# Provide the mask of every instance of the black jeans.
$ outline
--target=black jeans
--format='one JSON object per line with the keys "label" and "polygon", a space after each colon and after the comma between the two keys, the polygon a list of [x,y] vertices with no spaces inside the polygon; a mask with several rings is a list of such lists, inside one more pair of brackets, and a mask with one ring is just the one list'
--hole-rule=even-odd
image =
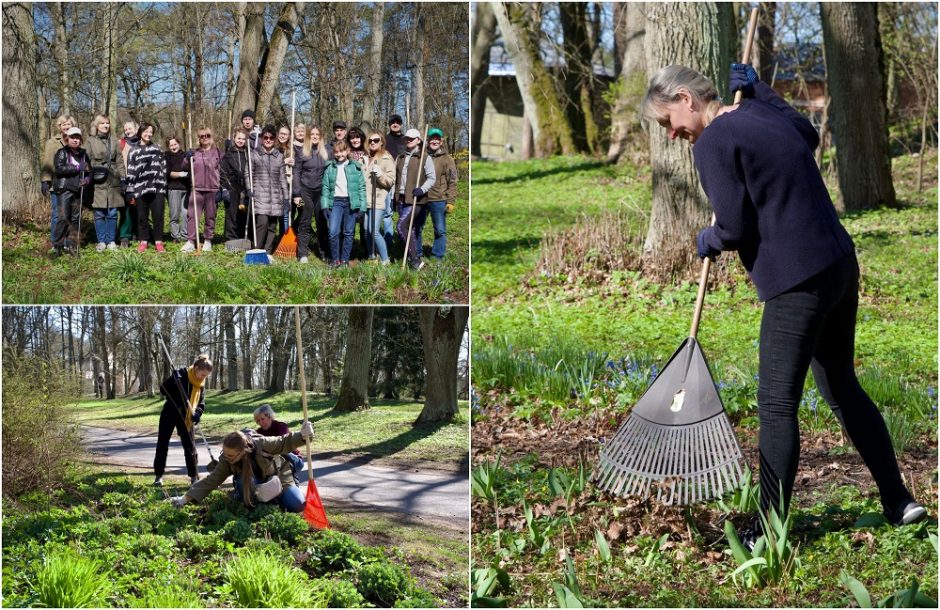
{"label": "black jeans", "polygon": [[[164,194],[149,193],[137,197],[137,201],[136,205],[138,214],[138,237],[141,242],[162,242],[164,234]],[[149,221],[152,216],[153,222],[153,227],[151,231]],[[149,239],[152,235],[153,239]]]}
{"label": "black jeans", "polygon": [[854,254],[849,255],[798,286],[766,302],[761,323],[758,401],[759,408],[760,502],[763,510],[780,507],[779,488],[782,484],[785,512],[789,506],[799,458],[800,444],[797,414],[807,370],[811,365],[817,386],[852,441],[876,482],[885,511],[894,511],[901,503],[913,500],[901,478],[891,440],[883,419],[876,406],[859,384],[854,369],[854,341],[858,300],[858,266]]}
{"label": "black jeans", "polygon": [[154,462],[154,471],[157,478],[162,477],[165,471],[166,462],[170,440],[173,430],[177,431],[184,449],[186,466],[189,477],[197,476],[197,456],[193,433],[187,429],[184,420],[174,406],[167,402],[162,410],[159,422],[157,446]]}
{"label": "black jeans", "polygon": [[299,195],[302,199],[304,206],[298,209],[294,221],[294,225],[296,230],[298,245],[298,258],[309,256],[310,250],[310,243],[312,236],[312,224],[315,212],[319,209],[321,192],[302,187]]}

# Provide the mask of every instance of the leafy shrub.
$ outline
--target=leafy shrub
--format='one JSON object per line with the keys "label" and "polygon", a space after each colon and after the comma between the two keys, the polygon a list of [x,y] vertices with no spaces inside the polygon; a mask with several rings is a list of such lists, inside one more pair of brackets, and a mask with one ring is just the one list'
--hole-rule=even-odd
{"label": "leafy shrub", "polygon": [[279,506],[272,504],[263,503],[258,505],[249,513],[249,520],[254,523],[259,521],[269,515],[282,512]]}
{"label": "leafy shrub", "polygon": [[309,525],[300,514],[286,512],[279,510],[267,515],[255,524],[255,531],[262,536],[267,535],[276,540],[280,540],[292,545],[296,544],[300,537],[309,531]]}
{"label": "leafy shrub", "polygon": [[136,535],[150,532],[152,526],[150,522],[142,518],[116,517],[107,521],[113,535],[128,534]]}
{"label": "leafy shrub", "polygon": [[220,536],[218,532],[212,532],[203,534],[192,530],[181,530],[176,535],[176,542],[180,549],[184,551],[189,558],[196,559],[201,559],[207,556],[219,555],[232,550],[232,543],[227,541]]}
{"label": "leafy shrub", "polygon": [[366,599],[382,606],[391,606],[397,601],[406,597],[411,593],[412,583],[409,574],[402,568],[386,561],[365,564],[357,572],[357,588]]}
{"label": "leafy shrub", "polygon": [[211,525],[222,527],[231,522],[236,520],[236,516],[228,510],[224,509],[209,513],[209,520]]}
{"label": "leafy shrub", "polygon": [[323,530],[316,535],[312,547],[308,549],[310,555],[306,563],[317,574],[324,574],[328,572],[352,569],[362,564],[366,556],[366,550],[350,535],[332,530]]}
{"label": "leafy shrub", "polygon": [[368,607],[370,605],[360,593],[354,584],[346,580],[339,580],[323,578],[311,580],[314,588],[322,592],[326,597],[326,603],[328,608],[345,608]]}
{"label": "leafy shrub", "polygon": [[280,542],[266,538],[260,538],[252,537],[244,543],[242,552],[265,553],[274,558],[282,560],[286,562],[293,562],[293,554],[291,549],[281,544]]}
{"label": "leafy shrub", "polygon": [[305,573],[263,553],[248,552],[240,555],[227,564],[224,571],[224,579],[234,597],[234,601],[239,607],[254,608],[288,608],[321,607],[325,605],[326,594],[311,587]]}
{"label": "leafy shrub", "polygon": [[236,519],[225,524],[221,531],[224,538],[237,544],[243,543],[249,539],[253,533],[251,524],[246,519]]}
{"label": "leafy shrub", "polygon": [[46,491],[59,488],[67,482],[80,449],[78,427],[72,423],[65,407],[75,401],[79,394],[79,383],[59,363],[47,361],[39,357],[18,354],[11,349],[5,349],[3,354],[2,417],[2,469],[3,495],[15,498],[29,491],[40,490]]}
{"label": "leafy shrub", "polygon": [[441,606],[441,601],[428,591],[415,587],[410,595],[397,601],[393,606],[397,608],[428,608]]}
{"label": "leafy shrub", "polygon": [[172,540],[166,537],[150,533],[146,533],[138,536],[124,535],[112,542],[116,549],[123,553],[128,555],[150,557],[163,557],[170,556],[174,551],[174,545]]}
{"label": "leafy shrub", "polygon": [[200,608],[205,606],[197,593],[176,584],[167,586],[163,583],[156,583],[144,587],[144,593],[138,597],[128,598],[128,607],[139,608]]}
{"label": "leafy shrub", "polygon": [[100,564],[71,550],[62,550],[50,554],[44,561],[36,576],[35,592],[40,605],[53,608],[88,607],[105,607],[105,599],[110,590],[109,579],[99,572]]}

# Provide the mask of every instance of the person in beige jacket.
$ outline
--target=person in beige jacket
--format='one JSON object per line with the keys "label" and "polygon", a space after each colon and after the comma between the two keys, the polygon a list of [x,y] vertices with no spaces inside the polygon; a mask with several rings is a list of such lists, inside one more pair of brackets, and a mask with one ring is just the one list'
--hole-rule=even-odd
{"label": "person in beige jacket", "polygon": [[377,131],[373,131],[368,135],[367,142],[368,157],[365,158],[367,182],[366,186],[367,206],[365,217],[366,234],[367,240],[366,246],[369,259],[375,258],[377,252],[382,265],[389,265],[388,245],[385,240],[383,230],[383,221],[388,195],[395,183],[396,169],[395,160],[385,147],[385,136]]}
{"label": "person in beige jacket", "polygon": [[60,131],[48,139],[44,146],[41,167],[41,189],[44,196],[49,196],[51,204],[51,217],[50,240],[54,240],[54,233],[58,218],[58,195],[51,187],[55,172],[54,167],[54,157],[57,151],[66,145],[66,132],[73,127],[77,126],[73,117],[69,115],[61,115],[56,122],[56,126]]}

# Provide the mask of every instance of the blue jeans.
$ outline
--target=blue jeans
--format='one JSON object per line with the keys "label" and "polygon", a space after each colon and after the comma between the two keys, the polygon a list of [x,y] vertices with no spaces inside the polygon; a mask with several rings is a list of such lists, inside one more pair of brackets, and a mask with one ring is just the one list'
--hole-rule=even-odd
{"label": "blue jeans", "polygon": [[430,214],[434,230],[434,240],[432,248],[432,254],[435,259],[443,259],[446,249],[446,201],[431,201],[426,204],[427,211],[423,214],[419,212],[415,219],[415,226],[418,251],[422,251],[422,237],[423,229],[428,213]]}
{"label": "blue jeans", "polygon": [[[282,489],[284,490],[274,499],[269,502],[269,504],[275,502],[286,512],[301,513],[304,511],[306,501],[304,495],[296,485],[290,485]],[[234,495],[234,499],[238,501],[243,501],[242,492],[242,484],[240,475],[233,475]],[[256,478],[254,482],[256,486],[262,482]]]}
{"label": "blue jeans", "polygon": [[58,194],[50,191],[51,211],[51,216],[50,239],[54,242],[56,227],[58,220]]}
{"label": "blue jeans", "polygon": [[[335,198],[329,217],[329,235],[330,249],[334,262],[342,264],[349,262],[352,248],[356,224],[356,214],[351,210],[349,198]],[[342,230],[342,250],[340,235]]]}
{"label": "blue jeans", "polygon": [[304,466],[304,462],[303,458],[292,452],[290,452],[283,455],[290,463],[293,474],[295,478],[299,480],[299,475],[303,472]]}
{"label": "blue jeans", "polygon": [[371,258],[373,245],[372,242],[374,239],[374,249],[384,263],[389,260],[386,241],[382,231],[382,224],[384,217],[384,210],[370,210],[365,213],[367,237],[366,245],[367,251],[367,257]]}
{"label": "blue jeans", "polygon": [[94,208],[94,221],[97,239],[98,243],[108,244],[115,241],[117,226],[118,208]]}
{"label": "blue jeans", "polygon": [[[397,228],[399,237],[403,243],[407,243],[408,247],[405,255],[408,261],[413,263],[419,261],[422,256],[422,250],[420,240],[420,227],[422,227],[426,219],[427,213],[427,209],[426,205],[401,204],[399,219]],[[409,225],[411,225],[411,238],[408,240],[408,233]],[[409,219],[413,212],[415,215],[413,222]]]}
{"label": "blue jeans", "polygon": [[391,244],[394,238],[393,219],[393,214],[394,212],[392,204],[393,199],[391,189],[387,194],[384,213],[382,217],[383,223],[383,236],[387,245]]}

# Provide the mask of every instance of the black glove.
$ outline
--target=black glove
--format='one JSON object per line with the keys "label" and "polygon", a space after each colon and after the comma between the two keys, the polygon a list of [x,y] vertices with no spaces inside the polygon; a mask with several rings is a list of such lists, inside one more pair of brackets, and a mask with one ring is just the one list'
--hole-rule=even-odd
{"label": "black glove", "polygon": [[253,191],[248,189],[247,188],[244,192],[247,197],[253,199],[254,197]]}
{"label": "black glove", "polygon": [[49,195],[50,190],[51,186],[51,182],[49,181],[42,181],[41,184],[41,191],[44,197],[48,197]]}
{"label": "black glove", "polygon": [[230,192],[226,189],[223,188],[221,191],[221,195],[224,200],[229,201],[230,201]]}
{"label": "black glove", "polygon": [[192,150],[187,150],[184,154],[184,160],[188,160],[192,159],[194,155],[194,151]]}
{"label": "black glove", "polygon": [[740,89],[743,91],[743,97],[750,98],[754,96],[754,85],[759,79],[758,75],[751,65],[745,64],[732,63],[730,72],[729,83],[729,90],[733,93]]}
{"label": "black glove", "polygon": [[128,184],[128,182],[127,178],[121,178],[120,181],[120,186],[122,193],[126,193]]}
{"label": "black glove", "polygon": [[422,197],[426,194],[424,190],[423,190],[419,187],[418,187],[413,190],[413,195],[415,199],[421,198]]}
{"label": "black glove", "polygon": [[698,256],[703,259],[707,257],[713,260],[721,253],[721,250],[717,250],[708,245],[705,238],[710,227],[706,227],[699,232],[696,239]]}
{"label": "black glove", "polygon": [[192,420],[194,425],[199,423],[200,419],[201,419],[202,411],[196,410],[193,416]]}

